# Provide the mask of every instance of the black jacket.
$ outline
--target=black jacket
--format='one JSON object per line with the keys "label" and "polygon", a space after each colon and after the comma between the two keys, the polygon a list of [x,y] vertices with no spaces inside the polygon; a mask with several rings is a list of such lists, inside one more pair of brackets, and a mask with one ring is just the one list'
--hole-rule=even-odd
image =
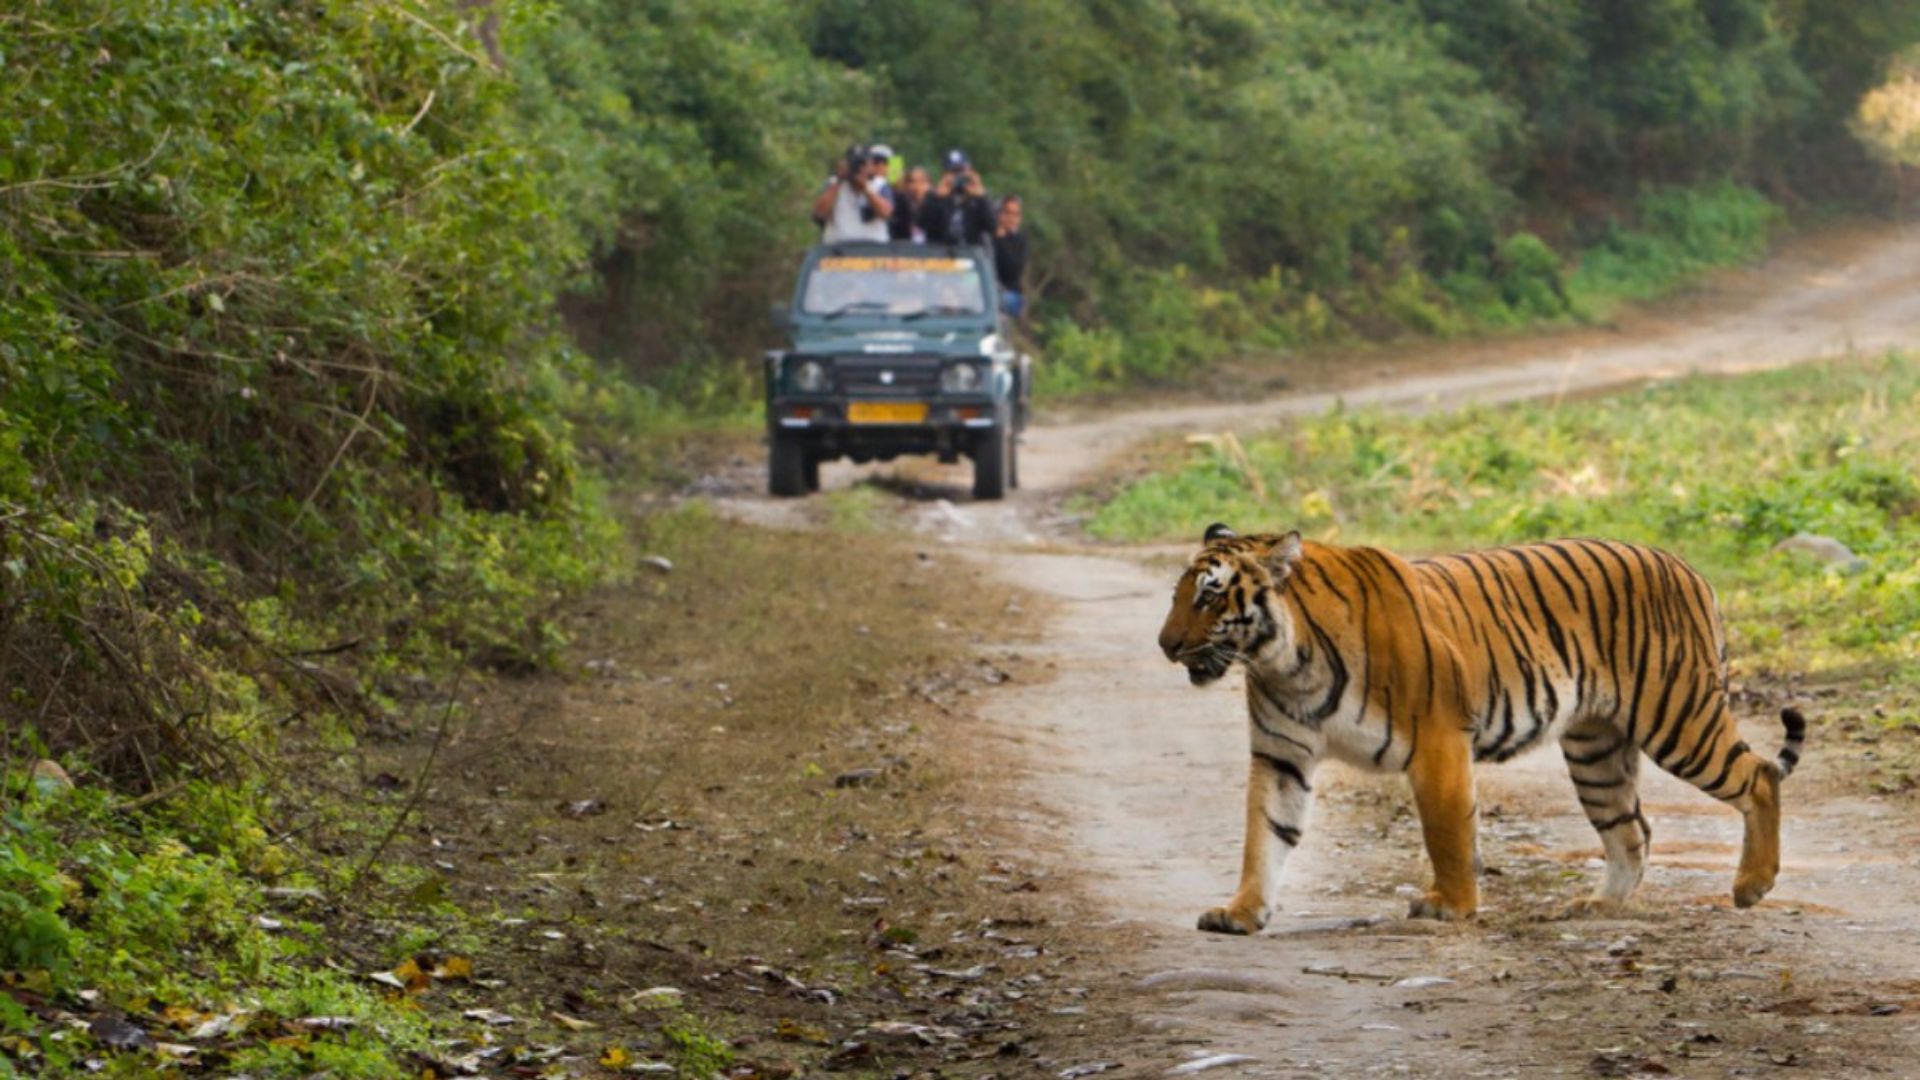
{"label": "black jacket", "polygon": [[924,198],[918,208],[914,207],[905,192],[896,189],[892,215],[889,220],[889,233],[892,240],[899,241],[909,241],[913,239],[913,228],[916,223],[926,232],[928,241],[933,242],[933,232],[920,222],[932,198],[931,194]]}
{"label": "black jacket", "polygon": [[1024,292],[1023,282],[1028,252],[1026,233],[1022,230],[993,238],[993,253],[997,279],[1002,290],[1016,292]]}
{"label": "black jacket", "polygon": [[[989,243],[994,226],[994,216],[990,201],[984,196],[941,196],[930,191],[919,210],[919,221],[929,243],[961,243],[969,245],[984,245]],[[959,212],[961,234],[954,235],[955,199],[960,201]]]}

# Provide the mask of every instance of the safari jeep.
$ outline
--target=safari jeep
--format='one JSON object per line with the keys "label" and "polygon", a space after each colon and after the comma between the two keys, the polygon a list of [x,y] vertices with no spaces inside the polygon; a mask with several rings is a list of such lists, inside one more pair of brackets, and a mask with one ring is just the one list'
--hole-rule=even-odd
{"label": "safari jeep", "polygon": [[989,254],[979,248],[876,243],[851,243],[817,246],[805,258],[792,304],[775,308],[775,317],[788,333],[790,347],[766,353],[766,409],[770,446],[769,490],[775,496],[796,496],[818,489],[820,462],[844,458],[859,462],[890,460],[901,454],[931,454],[950,464],[964,455],[974,462],[974,497],[997,500],[1018,483],[1016,438],[1026,424],[1030,386],[1028,357],[1016,352],[1002,331],[997,287]]}

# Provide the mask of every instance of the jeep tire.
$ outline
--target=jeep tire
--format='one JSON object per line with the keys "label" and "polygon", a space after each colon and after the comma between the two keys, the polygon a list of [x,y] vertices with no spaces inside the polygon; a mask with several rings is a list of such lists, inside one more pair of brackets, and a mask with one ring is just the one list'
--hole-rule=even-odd
{"label": "jeep tire", "polygon": [[800,439],[776,432],[771,438],[769,461],[769,493],[777,497],[795,497],[807,494],[807,452]]}
{"label": "jeep tire", "polygon": [[973,495],[976,500],[997,500],[1003,498],[1010,485],[1011,449],[1012,436],[1008,429],[1003,426],[995,429],[975,445],[972,454],[974,465],[974,478]]}

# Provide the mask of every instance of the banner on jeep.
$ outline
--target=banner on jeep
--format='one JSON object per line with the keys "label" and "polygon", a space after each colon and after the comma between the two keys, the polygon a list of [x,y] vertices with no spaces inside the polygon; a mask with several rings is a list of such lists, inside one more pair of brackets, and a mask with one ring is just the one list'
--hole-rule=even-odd
{"label": "banner on jeep", "polygon": [[987,285],[980,259],[944,256],[888,255],[829,256],[820,259],[809,268],[802,286],[799,309],[802,313],[839,317],[849,315],[880,319],[932,316],[968,316],[988,313]]}
{"label": "banner on jeep", "polygon": [[955,258],[881,256],[834,256],[820,259],[816,267],[821,270],[852,272],[871,272],[876,271],[961,273],[973,268],[972,260]]}

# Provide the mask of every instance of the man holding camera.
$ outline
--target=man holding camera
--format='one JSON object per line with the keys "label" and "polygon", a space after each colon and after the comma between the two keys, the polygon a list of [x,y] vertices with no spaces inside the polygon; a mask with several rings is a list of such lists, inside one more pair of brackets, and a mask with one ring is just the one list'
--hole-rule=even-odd
{"label": "man holding camera", "polygon": [[828,244],[849,241],[869,241],[886,242],[889,238],[889,221],[893,211],[893,197],[884,175],[892,153],[885,146],[853,146],[836,166],[833,173],[812,204],[812,219],[823,228],[821,241]]}
{"label": "man holding camera", "polygon": [[955,148],[947,153],[941,178],[927,198],[927,206],[924,219],[928,242],[985,245],[995,229],[994,214],[981,178],[963,151]]}

